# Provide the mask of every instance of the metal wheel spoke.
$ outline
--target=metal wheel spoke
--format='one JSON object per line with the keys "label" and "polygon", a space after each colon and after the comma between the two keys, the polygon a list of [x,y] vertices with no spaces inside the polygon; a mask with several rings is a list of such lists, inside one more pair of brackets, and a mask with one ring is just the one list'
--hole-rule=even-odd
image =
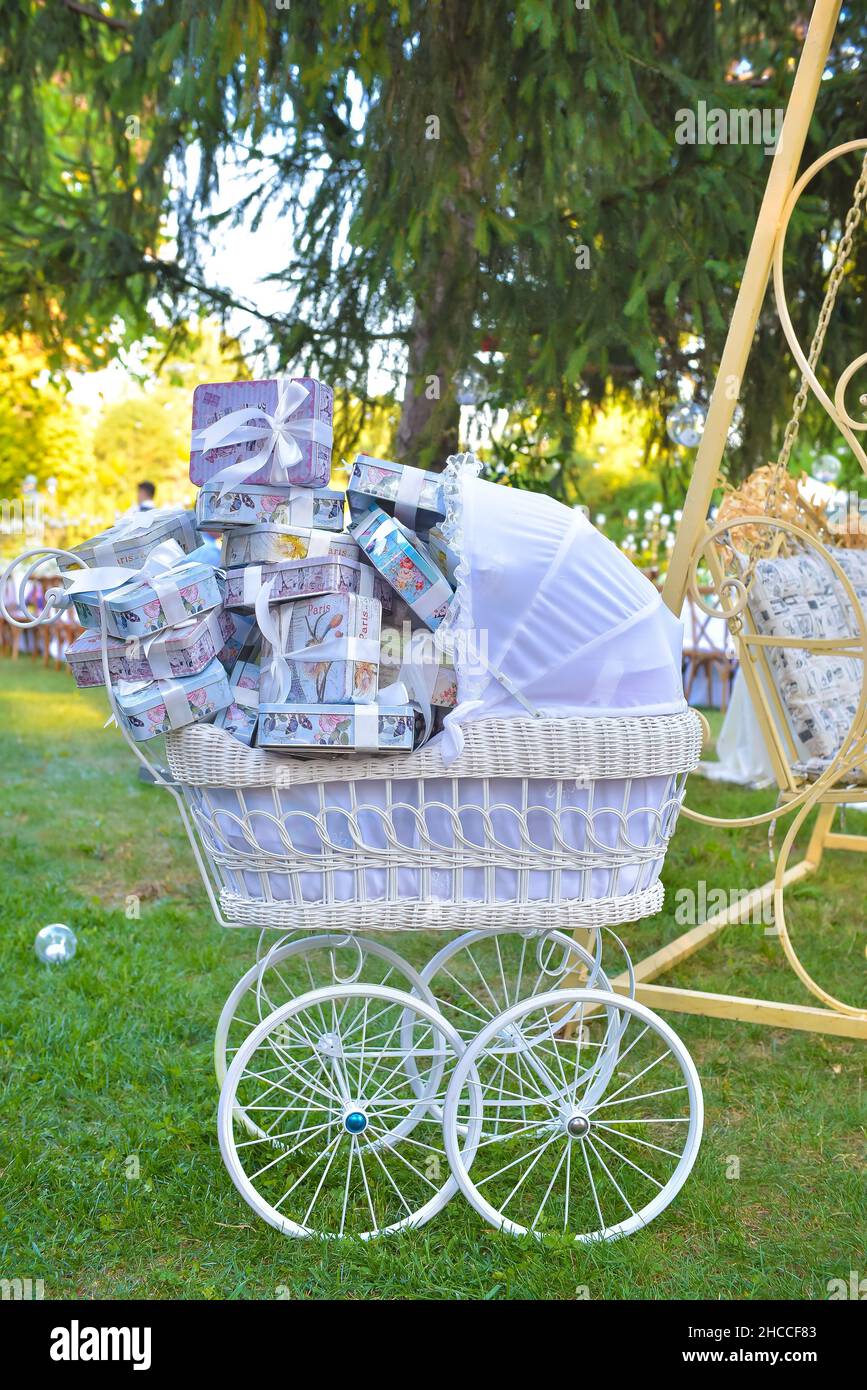
{"label": "metal wheel spoke", "polygon": [[597,1135],[597,1141],[613,1153],[624,1162],[635,1170],[661,1190],[664,1185],[655,1178],[602,1138]]}
{"label": "metal wheel spoke", "polygon": [[636,1144],[662,1153],[675,1159],[679,1159],[681,1154],[631,1134],[613,1128],[600,1121],[595,1123],[594,1127],[616,1135],[621,1138],[625,1138]]}

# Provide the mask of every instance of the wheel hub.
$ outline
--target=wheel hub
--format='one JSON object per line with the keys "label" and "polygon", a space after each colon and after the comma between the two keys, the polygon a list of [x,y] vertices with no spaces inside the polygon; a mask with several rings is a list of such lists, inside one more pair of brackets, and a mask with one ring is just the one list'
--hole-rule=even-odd
{"label": "wheel hub", "polygon": [[574,1139],[585,1139],[590,1132],[591,1124],[589,1117],[579,1110],[570,1114],[565,1122],[565,1128],[570,1137]]}
{"label": "wheel hub", "polygon": [[344,1115],[343,1122],[345,1130],[351,1135],[358,1135],[364,1132],[368,1124],[368,1119],[366,1115],[362,1110],[354,1109],[349,1111]]}
{"label": "wheel hub", "polygon": [[332,1032],[327,1032],[320,1035],[315,1044],[316,1048],[322,1056],[330,1058],[336,1058],[342,1056],[342,1048],[339,1035]]}

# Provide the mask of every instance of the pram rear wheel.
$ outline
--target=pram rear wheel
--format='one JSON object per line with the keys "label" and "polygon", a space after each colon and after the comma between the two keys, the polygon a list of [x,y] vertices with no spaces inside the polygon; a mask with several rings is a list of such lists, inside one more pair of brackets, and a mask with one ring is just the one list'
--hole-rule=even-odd
{"label": "pram rear wheel", "polygon": [[[217,1024],[214,1045],[214,1063],[218,1086],[222,1087],[232,1058],[253,1028],[278,1007],[301,994],[331,985],[362,982],[388,985],[412,992],[433,1005],[433,998],[417,971],[393,949],[360,935],[350,937],[334,933],[326,935],[308,935],[291,939],[277,937],[270,948],[239,980],[226,1001]],[[247,1126],[251,1134],[260,1133],[258,1128],[248,1117]]]}
{"label": "pram rear wheel", "polygon": [[[445,1101],[444,1128],[447,1155],[462,1193],[490,1224],[513,1234],[566,1234],[578,1241],[611,1240],[643,1228],[669,1205],[687,1178],[698,1154],[704,1108],[698,1075],[686,1048],[666,1023],[637,1001],[598,990],[566,989],[522,1000],[491,1021],[467,1047],[457,1066]],[[620,1039],[614,1068],[607,1066],[611,1054],[599,1049],[596,1064],[586,1067],[586,1031],[608,1018],[605,1027]],[[481,1124],[484,1137],[476,1144],[466,1143],[467,1126]],[[576,1019],[572,1028],[562,1027],[566,1017]]]}
{"label": "pram rear wheel", "polygon": [[[424,1000],[388,986],[357,983],[316,989],[288,1001],[256,1026],[234,1056],[221,1092],[218,1121],[221,1152],[234,1183],[252,1209],[286,1235],[331,1237],[351,1235],[364,1239],[421,1225],[443,1208],[456,1189],[445,1151],[441,1124],[430,1109],[441,1108],[463,1044],[454,1029]],[[464,1084],[478,1108],[471,1069]],[[413,1047],[414,1070],[407,1068],[406,1045]],[[464,1144],[474,1143],[479,1127],[473,1123]],[[251,1136],[243,1119],[252,1118],[259,1130]]]}

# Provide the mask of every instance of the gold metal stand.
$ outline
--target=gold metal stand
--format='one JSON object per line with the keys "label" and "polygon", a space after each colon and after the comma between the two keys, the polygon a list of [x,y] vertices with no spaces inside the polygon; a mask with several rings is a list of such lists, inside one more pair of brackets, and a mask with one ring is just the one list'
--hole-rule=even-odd
{"label": "gold metal stand", "polygon": [[[825,847],[863,852],[867,849],[866,836],[831,833],[835,813],[841,801],[867,800],[867,789],[840,786],[840,780],[865,754],[864,693],[849,741],[829,771],[812,786],[799,783],[792,773],[785,721],[774,707],[775,693],[762,678],[761,664],[770,641],[752,631],[747,620],[738,644],[742,671],[754,700],[780,786],[782,812],[798,810],[781,851],[775,876],[733,906],[687,932],[635,965],[636,998],[653,1008],[867,1040],[867,1013],[837,1000],[812,981],[795,954],[786,930],[783,897],[785,889],[817,871]],[[663,592],[664,601],[677,616],[681,611],[698,555],[709,557],[707,518],[781,231],[785,228],[808,129],[841,7],[841,0],[817,0],[793,86],[780,141],[774,157],[719,368]],[[826,1007],[811,1007],[748,997],[715,994],[651,983],[717,937],[726,926],[742,921],[761,905],[772,900],[780,939],[793,970]],[[818,813],[805,857],[789,867],[788,857],[798,830],[814,807]],[[731,824],[755,824],[779,814],[774,812]],[[624,991],[629,982],[621,975],[615,986]],[[863,647],[863,640],[847,642],[850,648]],[[716,823],[712,817],[694,816],[695,820]],[[797,643],[820,648],[818,641]],[[796,353],[802,371],[806,362]],[[851,443],[851,432],[840,425]]]}

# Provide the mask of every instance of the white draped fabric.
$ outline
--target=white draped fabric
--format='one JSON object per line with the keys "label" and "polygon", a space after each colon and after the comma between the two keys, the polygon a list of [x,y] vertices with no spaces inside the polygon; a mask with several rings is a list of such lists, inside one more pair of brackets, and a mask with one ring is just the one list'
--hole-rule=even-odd
{"label": "white draped fabric", "polygon": [[527,709],[494,674],[479,668],[471,649],[482,650],[489,667],[504,676],[537,711],[550,717],[672,714],[685,709],[681,676],[682,627],[650,582],[582,515],[548,496],[481,481],[464,468],[458,480],[461,493],[460,518],[451,535],[461,556],[456,631],[473,639],[459,644],[456,658],[459,704],[447,719],[443,755],[447,762],[462,748],[460,725],[488,717],[526,716]]}

